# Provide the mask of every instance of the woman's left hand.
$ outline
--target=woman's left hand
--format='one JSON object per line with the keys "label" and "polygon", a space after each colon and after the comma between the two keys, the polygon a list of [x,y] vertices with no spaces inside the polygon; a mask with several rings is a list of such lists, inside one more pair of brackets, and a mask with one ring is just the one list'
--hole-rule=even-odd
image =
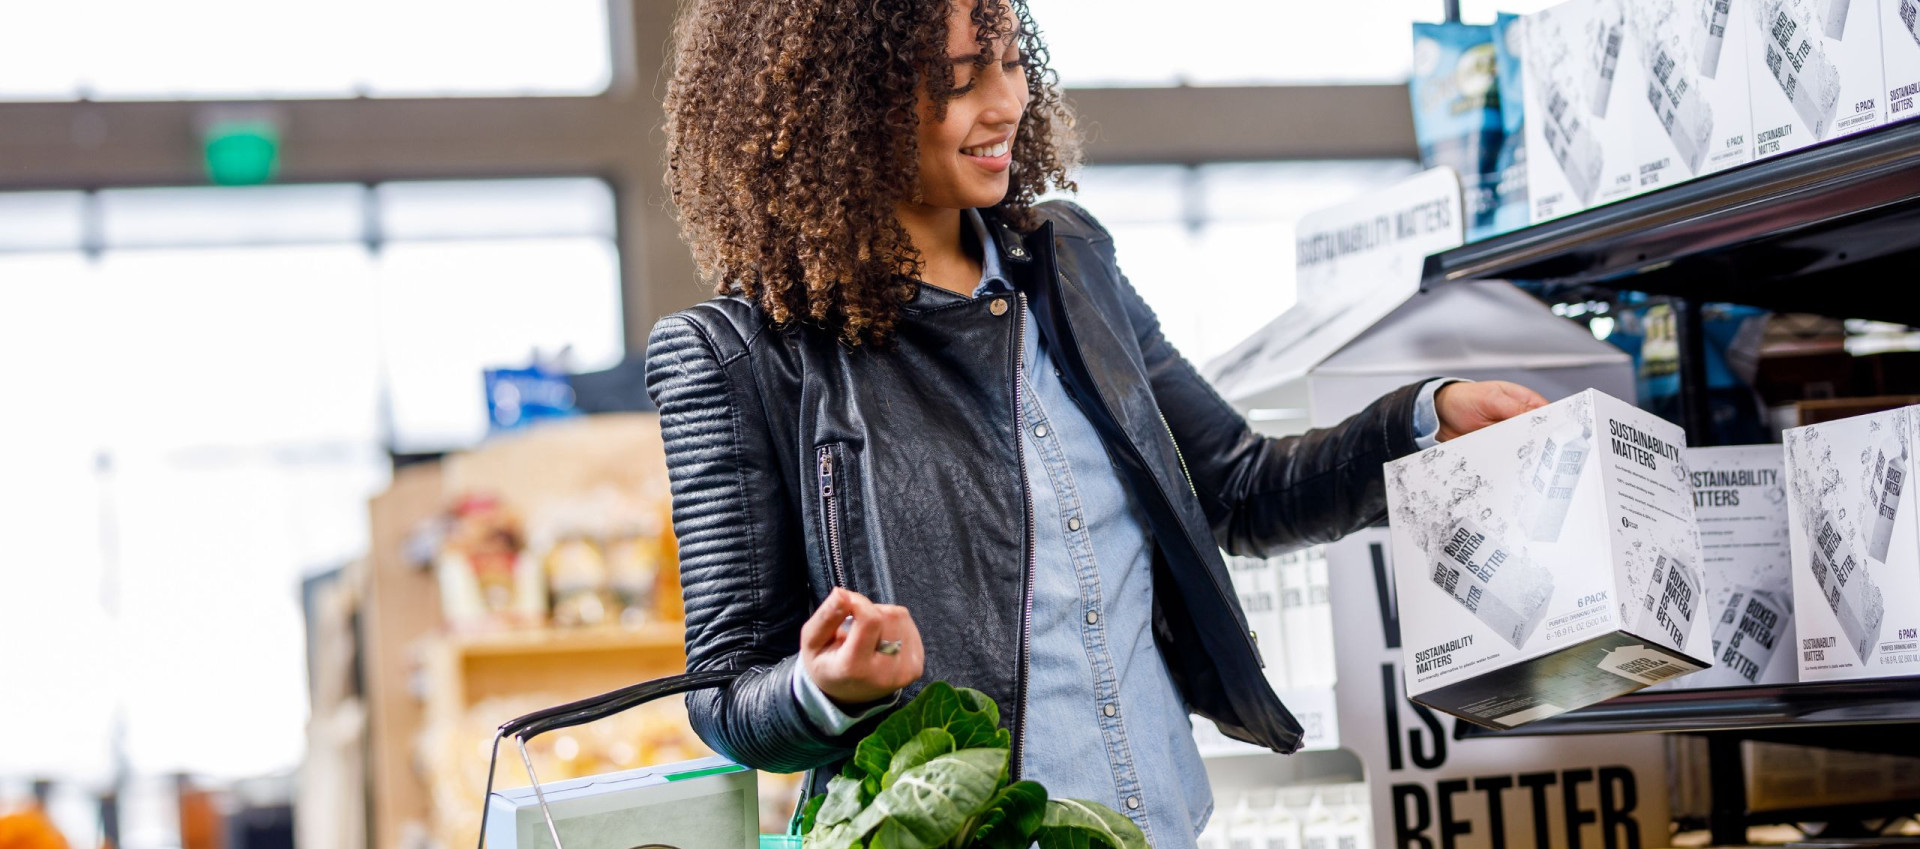
{"label": "woman's left hand", "polygon": [[1521,385],[1504,381],[1453,382],[1441,388],[1435,396],[1435,410],[1439,423],[1438,440],[1443,442],[1547,405],[1547,400],[1538,393]]}

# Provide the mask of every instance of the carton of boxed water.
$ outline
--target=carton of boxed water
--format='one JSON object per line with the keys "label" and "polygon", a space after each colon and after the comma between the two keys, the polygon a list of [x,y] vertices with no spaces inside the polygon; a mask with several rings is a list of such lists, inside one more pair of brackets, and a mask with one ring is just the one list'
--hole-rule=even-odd
{"label": "carton of boxed water", "polygon": [[1742,17],[1754,44],[1748,52],[1756,159],[1777,155],[1827,139],[1871,129],[1886,122],[1886,76],[1882,61],[1880,0],[1748,0],[1749,13]]}
{"label": "carton of boxed water", "polygon": [[1680,428],[1598,391],[1588,390],[1540,409],[1385,465],[1408,693],[1413,701],[1491,728],[1510,728],[1669,680],[1709,666],[1699,538]]}
{"label": "carton of boxed water", "polygon": [[1745,59],[1750,27],[1729,25],[1736,15],[1749,14],[1743,7],[1758,0],[1632,0],[1624,5],[1632,54],[1638,59],[1645,83],[1629,101],[1641,121],[1639,156],[1635,169],[1640,189],[1651,190],[1745,163],[1752,155],[1748,65]]}
{"label": "carton of boxed water", "polygon": [[1920,0],[1879,0],[1887,106],[1887,119],[1889,123],[1913,118],[1920,103]]}
{"label": "carton of boxed water", "polygon": [[1640,157],[1635,124],[1640,110],[1631,100],[1639,98],[1646,76],[1627,37],[1623,0],[1572,0],[1522,18],[1521,86],[1525,104],[1525,161],[1532,222],[1541,222],[1639,193],[1635,164]]}
{"label": "carton of boxed water", "polygon": [[1723,687],[1796,682],[1791,565],[1783,446],[1771,444],[1693,448],[1686,453],[1704,561],[1704,614],[1710,627],[1713,668],[1675,680],[1678,688]]}
{"label": "carton of boxed water", "polygon": [[1812,681],[1920,674],[1920,537],[1909,483],[1916,426],[1920,424],[1920,407],[1910,407],[1792,429],[1785,432],[1794,595],[1801,681]]}

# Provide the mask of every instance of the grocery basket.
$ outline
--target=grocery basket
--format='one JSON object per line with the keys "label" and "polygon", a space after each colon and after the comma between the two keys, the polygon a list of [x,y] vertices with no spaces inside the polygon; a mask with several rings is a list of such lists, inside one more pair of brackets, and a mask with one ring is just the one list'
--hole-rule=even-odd
{"label": "grocery basket", "polygon": [[[491,841],[496,849],[563,849],[561,823],[578,849],[798,849],[798,834],[759,836],[756,776],[750,768],[716,757],[579,778],[541,786],[527,749],[527,741],[540,734],[601,719],[662,697],[728,685],[740,675],[734,670],[687,673],[649,681],[520,716],[500,725],[493,740],[478,845],[482,849]],[[496,793],[493,788],[500,742],[513,737],[531,786]]]}

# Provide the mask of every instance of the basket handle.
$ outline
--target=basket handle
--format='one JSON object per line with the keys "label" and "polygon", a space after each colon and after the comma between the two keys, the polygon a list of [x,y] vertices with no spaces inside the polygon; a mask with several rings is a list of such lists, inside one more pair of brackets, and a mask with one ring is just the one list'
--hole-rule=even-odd
{"label": "basket handle", "polygon": [[477,849],[485,849],[486,812],[491,798],[500,741],[508,737],[515,738],[532,786],[537,797],[556,849],[563,849],[557,830],[526,749],[526,741],[545,732],[578,725],[604,718],[659,698],[704,689],[727,686],[741,675],[738,670],[718,670],[681,674],[639,683],[594,696],[532,712],[505,722],[498,727],[492,746]]}

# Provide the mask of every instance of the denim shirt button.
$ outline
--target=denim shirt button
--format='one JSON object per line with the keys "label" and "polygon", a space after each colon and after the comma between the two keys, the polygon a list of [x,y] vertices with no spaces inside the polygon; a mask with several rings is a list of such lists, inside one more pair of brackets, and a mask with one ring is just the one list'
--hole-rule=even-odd
{"label": "denim shirt button", "polygon": [[1087,624],[1092,625],[1097,624],[1099,620],[1099,614],[1095,611],[1088,611],[1086,615],[1086,620]]}
{"label": "denim shirt button", "polygon": [[1107,717],[1113,717],[1117,714],[1117,710],[1115,706],[1111,704],[1108,704],[1103,707],[1102,713]]}
{"label": "denim shirt button", "polygon": [[1068,529],[1071,531],[1078,531],[1081,526],[1081,520],[1077,517],[1071,517],[1068,522]]}

